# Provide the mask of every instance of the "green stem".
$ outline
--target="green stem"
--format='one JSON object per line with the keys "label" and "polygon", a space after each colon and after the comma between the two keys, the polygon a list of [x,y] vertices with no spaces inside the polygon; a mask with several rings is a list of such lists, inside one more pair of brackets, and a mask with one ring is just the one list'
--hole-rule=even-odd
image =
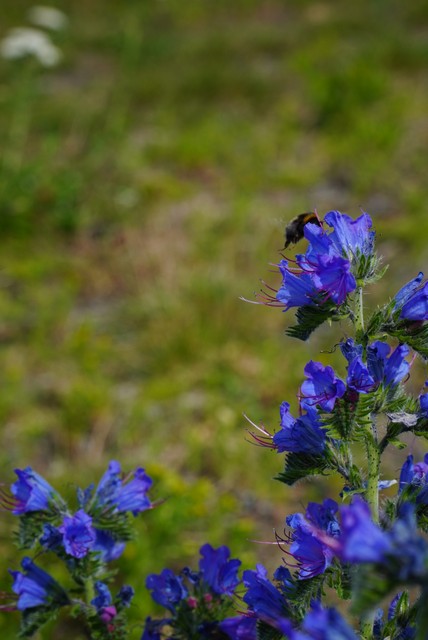
{"label": "green stem", "polygon": [[373,422],[371,429],[371,433],[367,434],[365,441],[367,457],[367,463],[368,473],[366,495],[366,499],[371,509],[373,521],[377,523],[379,522],[379,492],[378,487],[380,471],[380,454],[376,434],[376,426]]}
{"label": "green stem", "polygon": [[355,294],[354,303],[354,321],[356,332],[357,334],[364,332],[364,320],[363,297],[363,287],[358,287]]}
{"label": "green stem", "polygon": [[[380,453],[377,436],[377,432],[375,420],[373,416],[371,425],[367,425],[367,429],[365,433],[365,442],[367,457],[367,487],[365,496],[371,510],[373,521],[379,523],[379,497],[378,486],[380,471]],[[354,299],[354,323],[357,342],[363,338],[364,327],[363,291],[362,287],[358,287]],[[373,637],[373,629],[375,613],[372,611],[368,611],[361,618],[360,624],[362,638],[369,640]]]}
{"label": "green stem", "polygon": [[85,581],[85,599],[87,604],[89,605],[93,599],[94,599],[95,595],[94,583],[92,578],[88,576]]}

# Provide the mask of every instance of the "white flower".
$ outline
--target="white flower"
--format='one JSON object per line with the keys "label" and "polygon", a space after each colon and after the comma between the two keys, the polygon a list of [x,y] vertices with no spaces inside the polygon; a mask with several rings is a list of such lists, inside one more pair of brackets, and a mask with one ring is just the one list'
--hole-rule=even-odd
{"label": "white flower", "polygon": [[28,19],[37,26],[57,31],[65,28],[68,23],[68,18],[63,12],[55,8],[38,5],[31,8],[28,12]]}
{"label": "white flower", "polygon": [[38,30],[31,28],[20,27],[12,29],[9,33],[0,43],[0,55],[5,58],[10,59],[18,59],[30,55],[34,56],[43,66],[50,67],[56,65],[60,60],[62,56],[60,51],[50,40],[46,34]]}

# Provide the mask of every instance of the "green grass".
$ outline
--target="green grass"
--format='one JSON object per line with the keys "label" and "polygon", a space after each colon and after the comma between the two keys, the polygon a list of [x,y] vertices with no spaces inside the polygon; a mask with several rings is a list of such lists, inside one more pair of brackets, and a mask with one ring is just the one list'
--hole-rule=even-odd
{"label": "green grass", "polygon": [[[305,362],[338,337],[325,328],[306,345],[294,343],[282,333],[292,316],[242,303],[238,296],[252,298],[262,278],[275,285],[279,279],[268,271],[282,245],[284,222],[303,210],[338,208],[356,216],[361,206],[375,218],[381,251],[393,264],[377,295],[392,293],[426,264],[427,213],[426,148],[428,10],[423,2],[402,3],[364,0],[360,3],[242,0],[233,2],[84,0],[59,4],[71,19],[68,30],[53,37],[65,56],[59,68],[43,70],[33,61],[0,61],[0,223],[2,242],[0,278],[1,428],[0,460],[4,482],[12,481],[12,468],[31,465],[64,492],[98,478],[111,458],[120,459],[125,468],[143,464],[155,479],[155,497],[168,499],[160,508],[138,519],[138,538],[118,564],[123,579],[137,587],[138,603],[132,616],[139,621],[152,610],[143,589],[146,573],[196,562],[201,543],[226,544],[250,566],[259,558],[273,567],[281,561],[281,551],[252,543],[248,539],[272,540],[272,527],[282,528],[285,515],[309,495],[303,485],[289,491],[271,479],[281,468],[282,458],[247,443],[245,413],[274,430],[281,400],[294,399]],[[1,520],[2,589],[10,588],[5,566],[16,566],[16,552],[8,540],[12,517],[5,515]],[[4,0],[1,38],[13,27],[24,24],[28,1]],[[1,637],[15,637],[17,619],[0,618]],[[328,486],[325,482],[309,487],[310,498],[317,499]],[[414,389],[425,375],[420,366]]]}

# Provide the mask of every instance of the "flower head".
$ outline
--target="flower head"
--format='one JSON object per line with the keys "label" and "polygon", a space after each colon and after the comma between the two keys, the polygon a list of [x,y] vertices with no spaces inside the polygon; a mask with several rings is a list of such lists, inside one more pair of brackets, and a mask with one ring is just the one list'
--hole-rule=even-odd
{"label": "flower head", "polygon": [[416,321],[424,321],[428,319],[428,281],[423,282],[423,274],[421,271],[415,278],[404,286],[398,293],[395,298],[395,309],[401,308],[399,317],[407,320]]}
{"label": "flower head", "polygon": [[344,395],[346,388],[345,384],[336,376],[334,370],[329,366],[324,367],[321,363],[315,362],[311,360],[305,367],[304,372],[307,378],[303,383],[301,387],[302,393],[305,397],[307,404],[318,404],[324,411],[332,411],[334,407],[336,400]]}
{"label": "flower head", "polygon": [[220,630],[224,632],[231,640],[257,640],[257,618],[245,615],[227,618],[220,622],[219,625]]}
{"label": "flower head", "polygon": [[304,515],[299,513],[293,514],[286,518],[287,525],[293,529],[290,538],[291,542],[289,552],[297,562],[300,579],[307,579],[323,573],[331,564],[334,557],[334,552],[324,541],[324,533],[333,538],[337,538],[340,533],[339,523],[336,517],[338,506],[335,501],[327,499],[322,504],[310,503]]}
{"label": "flower head", "polygon": [[292,632],[292,626],[288,619],[289,609],[283,592],[279,589],[268,579],[266,569],[261,565],[257,565],[257,570],[245,570],[242,578],[247,590],[243,598],[244,602],[248,605],[249,610],[255,617],[259,619],[285,634]]}
{"label": "flower head", "polygon": [[152,597],[154,601],[168,609],[173,613],[174,613],[178,604],[187,597],[188,593],[187,589],[183,584],[181,578],[177,576],[169,569],[164,569],[159,575],[155,574],[150,574],[146,580],[146,587],[152,591]]}
{"label": "flower head", "polygon": [[367,347],[367,368],[369,373],[377,383],[382,383],[386,386],[394,387],[409,373],[410,367],[410,363],[405,360],[410,351],[409,347],[404,344],[399,344],[390,356],[391,347],[388,344],[381,341],[375,341]]}
{"label": "flower head", "polygon": [[24,572],[8,570],[14,580],[12,589],[18,597],[17,606],[18,610],[23,611],[37,607],[55,605],[59,607],[69,603],[68,597],[66,593],[58,583],[46,572],[40,568],[28,557],[24,557],[21,563]]}
{"label": "flower head", "polygon": [[272,439],[273,444],[278,453],[287,452],[318,454],[323,453],[325,446],[325,433],[322,428],[319,417],[316,410],[310,407],[307,408],[307,413],[302,415],[296,420],[289,411],[290,403],[284,402],[280,405],[281,429],[275,433]]}
{"label": "flower head", "polygon": [[308,640],[358,640],[358,637],[341,615],[333,608],[324,609],[318,602],[314,601],[311,606],[311,610],[305,616],[302,626],[302,630],[308,634]]}
{"label": "flower head", "polygon": [[63,543],[67,554],[77,558],[82,558],[88,554],[93,548],[96,540],[96,534],[92,525],[92,518],[82,510],[79,510],[73,517],[65,516],[62,524],[58,529],[63,535]]}
{"label": "flower head", "polygon": [[115,508],[120,512],[130,512],[134,515],[148,509],[152,506],[147,494],[152,484],[152,480],[145,472],[143,468],[138,468],[134,471],[133,478],[129,476],[126,480],[122,480],[120,464],[116,461],[111,461],[106,472],[101,479],[95,491],[95,500],[97,505],[105,506],[108,508]]}
{"label": "flower head", "polygon": [[17,481],[11,485],[10,490],[13,497],[10,505],[13,514],[18,515],[22,515],[26,513],[40,511],[49,511],[55,503],[59,505],[63,502],[59,495],[44,478],[30,468],[32,467],[28,467],[23,470],[15,469],[15,472],[18,477]]}
{"label": "flower head", "polygon": [[210,544],[206,544],[201,547],[200,552],[202,557],[199,562],[199,567],[204,581],[216,594],[223,595],[221,594],[233,595],[236,588],[240,583],[237,573],[242,561],[236,559],[229,559],[230,553],[228,547],[224,546],[214,549]]}

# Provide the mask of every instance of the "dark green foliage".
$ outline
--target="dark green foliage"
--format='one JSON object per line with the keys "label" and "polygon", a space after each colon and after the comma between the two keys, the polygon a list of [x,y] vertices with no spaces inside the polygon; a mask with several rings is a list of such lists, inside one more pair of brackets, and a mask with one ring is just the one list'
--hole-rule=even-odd
{"label": "dark green foliage", "polygon": [[48,518],[46,512],[31,512],[22,515],[19,519],[18,531],[15,534],[16,542],[20,549],[31,549],[37,546],[39,539],[43,533],[43,527],[46,522],[47,524]]}
{"label": "dark green foliage", "polygon": [[20,630],[18,637],[21,638],[30,638],[44,625],[48,622],[56,618],[57,614],[57,610],[47,607],[38,607],[34,608],[28,609],[22,613]]}
{"label": "dark green foliage", "polygon": [[285,470],[279,474],[274,478],[290,486],[299,480],[311,475],[324,474],[328,468],[328,463],[324,455],[316,455],[301,453],[287,453],[285,461]]}
{"label": "dark green foliage", "polygon": [[[295,585],[295,590],[287,597],[292,613],[293,620],[295,620],[298,624],[302,620],[309,609],[312,600],[320,597],[323,593],[323,587],[328,577],[325,573],[324,575],[319,575],[307,580],[296,580]],[[328,575],[330,570],[329,569],[327,573]]]}
{"label": "dark green foliage", "polygon": [[321,305],[310,305],[299,307],[296,313],[297,325],[290,327],[286,330],[286,334],[294,338],[305,341],[309,338],[313,331],[321,325],[327,320],[338,320],[346,316],[347,312],[342,315],[339,314],[336,306],[327,302]]}
{"label": "dark green foliage", "polygon": [[424,322],[409,321],[408,320],[393,324],[387,324],[383,326],[383,330],[391,336],[396,338],[401,342],[405,343],[416,351],[424,360],[428,360],[428,324]]}
{"label": "dark green foliage", "polygon": [[262,621],[258,621],[257,626],[257,640],[282,640],[284,636],[282,633],[276,630]]}

